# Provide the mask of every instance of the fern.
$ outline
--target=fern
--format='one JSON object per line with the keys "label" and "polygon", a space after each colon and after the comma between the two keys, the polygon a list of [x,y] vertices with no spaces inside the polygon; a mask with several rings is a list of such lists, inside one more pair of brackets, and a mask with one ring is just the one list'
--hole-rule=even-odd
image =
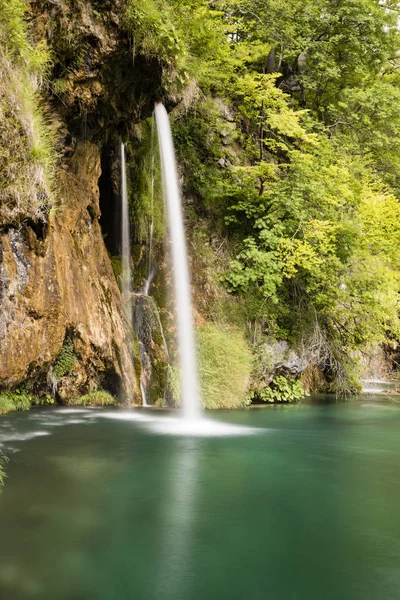
{"label": "fern", "polygon": [[63,347],[56,360],[53,370],[54,375],[58,379],[71,372],[75,364],[76,358],[73,342],[69,337],[64,342]]}

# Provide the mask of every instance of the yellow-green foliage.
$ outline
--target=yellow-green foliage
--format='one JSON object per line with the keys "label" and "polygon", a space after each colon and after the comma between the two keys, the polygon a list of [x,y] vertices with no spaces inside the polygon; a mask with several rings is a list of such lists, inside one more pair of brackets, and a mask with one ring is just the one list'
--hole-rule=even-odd
{"label": "yellow-green foliage", "polygon": [[108,392],[104,390],[99,390],[87,394],[78,398],[71,400],[69,404],[80,406],[107,406],[116,404],[116,399]]}
{"label": "yellow-green foliage", "polygon": [[182,90],[183,85],[194,78],[207,84],[204,74],[214,68],[214,60],[222,62],[226,57],[223,46],[227,38],[225,20],[220,18],[224,14],[209,8],[205,0],[173,0],[129,0],[125,14],[125,26],[133,35],[133,51],[148,57],[155,57],[161,62],[163,69],[163,89],[172,94],[178,90]]}
{"label": "yellow-green foliage", "polygon": [[23,392],[13,391],[6,392],[0,393],[0,416],[11,412],[28,410],[31,406],[33,400],[31,396]]}
{"label": "yellow-green foliage", "polygon": [[246,393],[252,366],[252,356],[242,332],[239,328],[208,323],[197,327],[198,353],[200,382],[203,402],[206,408],[236,408],[246,404]]}
{"label": "yellow-green foliage", "polygon": [[258,387],[251,390],[248,395],[249,400],[254,402],[279,403],[279,402],[292,403],[297,402],[307,395],[300,380],[290,379],[282,375],[277,375],[269,386]]}
{"label": "yellow-green foliage", "polygon": [[155,57],[164,64],[163,79],[166,86],[176,78],[183,82],[185,75],[184,71],[186,50],[181,36],[175,26],[173,16],[167,2],[158,2],[154,0],[129,0],[128,7],[125,16],[126,26],[133,32],[134,50],[147,57]]}
{"label": "yellow-green foliage", "polygon": [[164,239],[164,218],[161,169],[160,164],[156,157],[158,153],[158,139],[154,119],[150,118],[143,122],[140,128],[140,134],[129,154],[129,164],[130,178],[132,185],[130,192],[131,217],[134,219],[136,236],[138,240],[149,240],[151,226],[153,230],[153,242],[162,243]]}
{"label": "yellow-green foliage", "polygon": [[34,218],[41,218],[46,212],[50,203],[52,178],[54,170],[55,156],[49,129],[40,106],[39,91],[49,63],[49,55],[43,42],[33,47],[28,38],[25,21],[26,3],[19,0],[0,0],[0,184],[0,202],[8,211],[9,216],[18,219],[22,216],[28,215]]}

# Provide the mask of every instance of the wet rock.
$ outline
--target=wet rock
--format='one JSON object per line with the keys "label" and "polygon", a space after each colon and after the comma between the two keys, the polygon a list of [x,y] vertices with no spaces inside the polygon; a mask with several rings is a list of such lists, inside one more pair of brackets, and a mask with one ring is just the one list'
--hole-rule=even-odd
{"label": "wet rock", "polygon": [[138,343],[141,366],[141,378],[140,378],[142,393],[145,397],[147,404],[152,405],[163,405],[167,391],[168,365],[168,351],[159,314],[158,308],[153,297],[141,294],[135,294],[133,297],[133,324]]}
{"label": "wet rock", "polygon": [[22,229],[10,229],[0,235],[0,387],[11,387],[26,379],[34,381],[39,391],[47,388],[47,374],[60,352],[67,334],[73,339],[77,360],[73,371],[58,383],[58,394],[65,399],[96,389],[100,385],[115,392],[121,383],[126,399],[139,401],[140,396],[130,352],[130,327],[123,312],[120,293],[104,243],[97,216],[99,212],[99,193],[97,184],[100,173],[100,150],[94,143],[79,141],[68,171],[61,173],[59,204],[50,212],[48,233],[40,251],[30,244]]}
{"label": "wet rock", "polygon": [[258,356],[259,370],[259,377],[265,380],[265,383],[270,383],[277,374],[294,377],[302,373],[308,366],[305,362],[289,345],[287,341],[281,340],[269,340],[261,345]]}

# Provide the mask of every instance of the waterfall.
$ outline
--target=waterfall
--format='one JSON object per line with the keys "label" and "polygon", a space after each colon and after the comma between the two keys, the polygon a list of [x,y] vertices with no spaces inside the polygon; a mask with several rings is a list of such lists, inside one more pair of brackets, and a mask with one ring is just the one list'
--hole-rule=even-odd
{"label": "waterfall", "polygon": [[152,119],[151,136],[151,218],[149,226],[149,244],[148,251],[147,272],[147,276],[143,288],[143,295],[149,295],[150,288],[156,273],[152,260],[153,249],[154,227],[154,192],[155,182],[154,161],[155,157],[154,144],[154,134],[155,128],[154,123],[154,119]]}
{"label": "waterfall", "polygon": [[132,289],[131,261],[130,244],[129,209],[128,201],[127,182],[126,164],[125,145],[121,142],[121,173],[122,195],[122,208],[121,212],[122,216],[121,247],[122,263],[121,267],[122,271],[121,275],[122,283],[122,296],[126,313],[130,326],[132,325],[132,318],[133,314],[132,299],[131,295]]}
{"label": "waterfall", "polygon": [[192,307],[186,244],[182,212],[181,201],[171,130],[168,115],[163,105],[159,102],[155,107],[155,115],[157,126],[162,171],[165,202],[167,206],[172,254],[176,318],[177,316],[179,355],[181,375],[181,389],[184,417],[194,420],[200,417],[201,409],[198,384],[195,345],[192,317]]}

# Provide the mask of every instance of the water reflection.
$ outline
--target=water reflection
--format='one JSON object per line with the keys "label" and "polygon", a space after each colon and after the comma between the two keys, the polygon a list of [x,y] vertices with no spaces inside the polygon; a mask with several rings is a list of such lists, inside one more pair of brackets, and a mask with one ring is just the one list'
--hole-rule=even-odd
{"label": "water reflection", "polygon": [[170,480],[166,491],[167,495],[161,534],[162,543],[158,549],[158,573],[154,581],[155,585],[152,597],[170,599],[190,597],[188,586],[194,562],[194,536],[198,496],[199,458],[199,445],[196,439],[184,438],[176,442],[176,449],[170,468]]}
{"label": "water reflection", "polygon": [[[0,422],[0,436],[18,436],[22,439],[7,442],[21,451],[10,456],[7,484],[0,496],[0,600],[121,600],[130,598],[150,600],[239,600],[248,599],[353,600],[397,598],[400,587],[398,539],[400,535],[398,459],[400,455],[400,410],[396,404],[363,404],[316,406],[225,413],[213,416],[237,427],[266,431],[261,435],[191,437],[154,432],[145,410],[139,420],[104,419],[99,412],[61,414],[58,410],[11,416]],[[52,435],[32,437],[32,432],[51,431]]]}

